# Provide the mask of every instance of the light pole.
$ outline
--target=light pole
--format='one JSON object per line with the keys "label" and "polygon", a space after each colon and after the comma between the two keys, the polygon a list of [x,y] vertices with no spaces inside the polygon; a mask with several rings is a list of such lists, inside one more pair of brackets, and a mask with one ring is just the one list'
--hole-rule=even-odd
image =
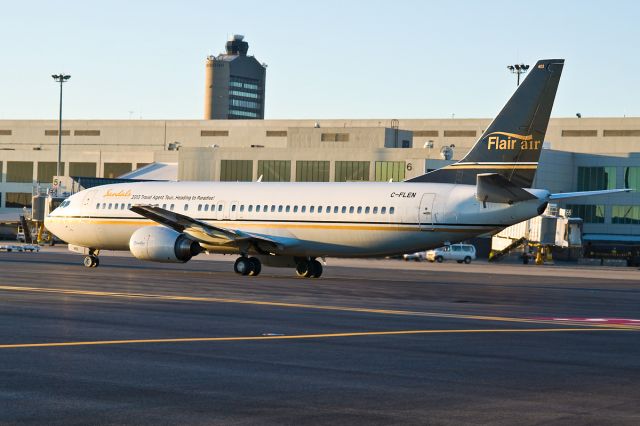
{"label": "light pole", "polygon": [[516,64],[514,65],[510,65],[506,67],[512,72],[512,73],[517,74],[517,84],[519,87],[520,81],[520,75],[526,73],[530,66],[525,64]]}
{"label": "light pole", "polygon": [[61,176],[61,151],[62,129],[62,91],[63,83],[70,79],[72,77],[69,75],[61,74],[56,75],[52,75],[52,77],[55,81],[60,83],[59,113],[59,124],[58,135],[59,139],[58,144],[58,156],[56,174],[57,176]]}

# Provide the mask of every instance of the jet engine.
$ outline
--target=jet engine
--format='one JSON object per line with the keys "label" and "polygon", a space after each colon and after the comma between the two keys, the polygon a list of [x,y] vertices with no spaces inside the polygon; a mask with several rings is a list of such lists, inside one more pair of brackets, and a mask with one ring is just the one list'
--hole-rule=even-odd
{"label": "jet engine", "polygon": [[132,235],[129,242],[129,247],[132,254],[138,259],[158,262],[171,263],[183,263],[188,261],[194,256],[203,251],[198,243],[185,235],[163,226],[147,226],[136,230]]}

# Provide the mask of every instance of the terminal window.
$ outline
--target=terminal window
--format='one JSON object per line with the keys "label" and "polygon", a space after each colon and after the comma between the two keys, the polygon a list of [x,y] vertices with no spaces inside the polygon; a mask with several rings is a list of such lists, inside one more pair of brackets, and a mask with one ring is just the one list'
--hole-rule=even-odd
{"label": "terminal window", "polygon": [[335,182],[361,181],[369,181],[370,162],[366,161],[335,161]]}
{"label": "terminal window", "polygon": [[201,130],[201,137],[224,137],[229,136],[229,131],[227,130]]}
{"label": "terminal window", "polygon": [[625,188],[633,189],[637,191],[640,190],[640,167],[636,166],[630,167],[625,167]]}
{"label": "terminal window", "polygon": [[33,162],[21,161],[8,161],[7,164],[6,178],[6,182],[29,183],[33,183]]}
{"label": "terminal window", "polygon": [[603,190],[616,188],[616,167],[578,167],[577,186],[577,191]]}
{"label": "terminal window", "polygon": [[100,136],[100,130],[75,130],[74,132],[74,136]]}
{"label": "terminal window", "polygon": [[[58,130],[45,130],[44,134],[46,135],[44,136],[58,136]],[[62,130],[62,136],[69,136],[70,134],[70,130]]]}
{"label": "terminal window", "polygon": [[106,178],[116,178],[124,174],[131,172],[132,167],[131,163],[104,163],[104,172],[103,176]]}
{"label": "terminal window", "polygon": [[[57,172],[57,162],[38,162],[37,169],[37,181],[41,183],[53,183],[53,178]],[[60,164],[61,171],[61,175],[64,175],[65,165],[63,161]]]}
{"label": "terminal window", "polygon": [[69,166],[69,176],[88,177],[96,177],[96,163],[86,162],[71,162]]}
{"label": "terminal window", "polygon": [[330,178],[329,174],[330,162],[328,161],[296,161],[296,182],[328,182]]}
{"label": "terminal window", "polygon": [[24,207],[29,208],[32,206],[32,193],[26,193],[6,192],[6,203],[5,208],[22,208]]}
{"label": "terminal window", "polygon": [[291,179],[291,162],[288,160],[258,160],[258,176],[263,176],[262,181],[267,182],[289,182]]}
{"label": "terminal window", "polygon": [[476,135],[476,131],[474,130],[444,130],[444,137],[475,137]]}
{"label": "terminal window", "polygon": [[296,161],[296,182],[329,182],[329,161]]}
{"label": "terminal window", "polygon": [[321,141],[324,142],[348,142],[349,140],[349,134],[347,133],[322,133],[321,136]]}
{"label": "terminal window", "polygon": [[613,205],[612,208],[612,224],[640,224],[640,206],[622,205]]}
{"label": "terminal window", "polygon": [[375,180],[379,182],[386,182],[392,179],[395,182],[399,182],[405,180],[405,175],[406,163],[403,161],[375,161]]}
{"label": "terminal window", "polygon": [[253,177],[253,160],[221,160],[220,167],[220,181],[252,181]]}
{"label": "terminal window", "polygon": [[578,217],[583,219],[585,223],[605,223],[605,212],[604,205],[577,205],[567,205],[567,208],[571,210],[571,217]]}

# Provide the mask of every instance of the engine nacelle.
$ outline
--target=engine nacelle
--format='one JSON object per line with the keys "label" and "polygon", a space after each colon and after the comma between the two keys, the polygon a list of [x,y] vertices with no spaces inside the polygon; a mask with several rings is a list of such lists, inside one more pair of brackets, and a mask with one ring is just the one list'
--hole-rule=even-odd
{"label": "engine nacelle", "polygon": [[139,229],[134,232],[130,238],[129,247],[132,254],[138,259],[158,262],[173,263],[183,263],[188,261],[194,256],[202,252],[202,249],[196,241],[189,239],[186,235],[163,226],[148,226]]}

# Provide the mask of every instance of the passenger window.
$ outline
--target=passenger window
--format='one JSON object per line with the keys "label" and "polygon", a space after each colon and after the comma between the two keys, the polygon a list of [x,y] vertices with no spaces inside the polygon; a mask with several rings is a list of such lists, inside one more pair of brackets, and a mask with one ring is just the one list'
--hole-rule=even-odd
{"label": "passenger window", "polygon": [[394,214],[395,210],[395,209],[394,207],[390,207],[389,212],[390,214]]}
{"label": "passenger window", "polygon": [[365,209],[365,214],[369,214],[370,212],[370,208],[368,205]]}
{"label": "passenger window", "polygon": [[188,204],[184,204],[184,206],[183,210],[186,211],[188,210]]}
{"label": "passenger window", "polygon": [[127,207],[129,209],[130,209],[132,205],[129,203]]}
{"label": "passenger window", "polygon": [[290,211],[290,207],[288,204],[285,209],[285,212],[289,213]]}
{"label": "passenger window", "polygon": [[223,208],[223,206],[224,205],[220,204],[218,206],[218,212],[222,212]]}
{"label": "passenger window", "polygon": [[271,207],[271,212],[275,212],[276,211],[276,207],[277,206],[273,205]]}
{"label": "passenger window", "polygon": [[[314,206],[310,206],[310,213],[314,213],[314,208],[315,208]],[[320,212],[320,210],[317,211]]]}
{"label": "passenger window", "polygon": [[322,206],[318,206],[318,213],[322,213],[323,209]]}
{"label": "passenger window", "polygon": [[260,205],[256,205],[256,212],[260,212],[261,208],[260,210],[261,206]]}
{"label": "passenger window", "polygon": [[358,207],[357,209],[357,213],[360,214],[362,213],[362,207]]}
{"label": "passenger window", "polygon": [[199,204],[197,210],[200,211],[202,210],[202,206],[203,205]]}
{"label": "passenger window", "polygon": [[284,206],[280,205],[278,207],[278,212],[282,212],[283,211],[283,207]]}
{"label": "passenger window", "polygon": [[125,206],[125,204],[123,203],[121,203],[121,210],[124,210]]}
{"label": "passenger window", "polygon": [[231,207],[231,211],[234,212],[236,211],[236,206],[234,203]]}
{"label": "passenger window", "polygon": [[101,208],[100,207],[100,203],[97,203],[96,208],[97,209]]}
{"label": "passenger window", "polygon": [[109,203],[108,205],[108,209],[112,209],[112,203]]}
{"label": "passenger window", "polygon": [[296,204],[293,209],[293,212],[296,213],[298,212],[298,207]]}
{"label": "passenger window", "polygon": [[386,214],[386,207],[382,207],[381,210],[381,214]]}
{"label": "passenger window", "polygon": [[264,205],[263,208],[263,212],[267,212],[268,210],[268,205]]}
{"label": "passenger window", "polygon": [[302,206],[301,208],[301,212],[304,213],[306,212],[306,206]]}
{"label": "passenger window", "polygon": [[252,212],[253,210],[253,205],[249,205],[248,208],[248,212]]}
{"label": "passenger window", "polygon": [[339,209],[339,208],[338,206],[334,206],[333,213],[337,214]]}
{"label": "passenger window", "polygon": [[350,214],[353,214],[354,212],[354,206],[350,206],[349,211]]}
{"label": "passenger window", "polygon": [[378,212],[378,208],[376,205],[373,209],[373,214],[377,214]]}
{"label": "passenger window", "polygon": [[173,211],[175,206],[176,205],[172,204],[170,206],[170,210]]}
{"label": "passenger window", "polygon": [[208,211],[209,205],[205,204],[204,206],[204,210],[205,212]]}
{"label": "passenger window", "polygon": [[341,211],[343,214],[346,213],[346,206],[342,206],[342,210]]}
{"label": "passenger window", "polygon": [[244,205],[240,205],[240,212],[244,212]]}

